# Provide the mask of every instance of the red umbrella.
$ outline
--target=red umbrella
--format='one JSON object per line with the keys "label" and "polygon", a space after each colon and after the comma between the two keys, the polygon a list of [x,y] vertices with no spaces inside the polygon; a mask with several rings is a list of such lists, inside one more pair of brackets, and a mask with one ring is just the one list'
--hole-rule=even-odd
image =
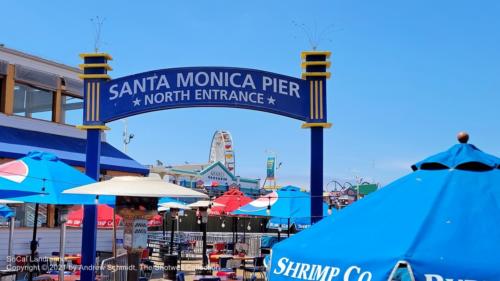
{"label": "red umbrella", "polygon": [[158,227],[163,225],[163,216],[159,214],[157,214],[150,219],[147,224],[148,227]]}
{"label": "red umbrella", "polygon": [[[103,229],[113,229],[113,208],[107,205],[97,205],[97,227]],[[66,225],[70,227],[81,227],[83,220],[83,207],[79,207],[79,208],[73,211],[68,214],[68,219]],[[115,219],[116,225],[120,225],[122,219],[119,215],[115,215]]]}
{"label": "red umbrella", "polygon": [[[113,219],[112,221],[113,213],[113,208],[107,205],[97,205],[97,227],[101,229],[113,229]],[[84,208],[80,207],[73,211],[68,214],[68,219],[66,225],[70,227],[81,227],[83,222],[83,209]],[[162,226],[162,215],[155,215],[152,219],[148,221],[148,227]],[[119,226],[122,221],[122,217],[115,215],[116,225]]]}
{"label": "red umbrella", "polygon": [[214,198],[214,202],[224,205],[223,206],[211,207],[211,215],[221,215],[228,214],[233,211],[247,204],[253,200],[253,199],[245,196],[243,192],[235,188],[231,188],[221,196],[215,199]]}

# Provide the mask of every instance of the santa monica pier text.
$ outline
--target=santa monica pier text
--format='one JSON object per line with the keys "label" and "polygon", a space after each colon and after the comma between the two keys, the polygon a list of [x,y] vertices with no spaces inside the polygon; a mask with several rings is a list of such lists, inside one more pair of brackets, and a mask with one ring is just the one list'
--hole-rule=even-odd
{"label": "santa monica pier text", "polygon": [[[149,105],[161,103],[171,103],[194,100],[238,102],[244,102],[260,104],[267,102],[263,93],[282,95],[293,97],[300,99],[300,88],[299,84],[289,80],[261,75],[254,76],[250,73],[215,71],[192,71],[188,72],[183,72],[173,73],[173,75],[165,74],[158,75],[154,73],[149,76],[137,78],[136,79],[122,82],[116,80],[109,88],[109,101],[125,97],[136,97],[134,105]],[[143,100],[141,95],[144,95]]]}

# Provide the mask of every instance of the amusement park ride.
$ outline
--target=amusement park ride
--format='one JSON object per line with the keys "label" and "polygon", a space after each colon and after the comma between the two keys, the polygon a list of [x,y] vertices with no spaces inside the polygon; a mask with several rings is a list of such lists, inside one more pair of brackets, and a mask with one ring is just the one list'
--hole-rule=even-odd
{"label": "amusement park ride", "polygon": [[223,130],[219,130],[214,133],[211,144],[209,158],[209,162],[210,164],[214,163],[218,161],[222,163],[231,173],[235,174],[235,154],[233,148],[233,142],[231,134],[227,131]]}

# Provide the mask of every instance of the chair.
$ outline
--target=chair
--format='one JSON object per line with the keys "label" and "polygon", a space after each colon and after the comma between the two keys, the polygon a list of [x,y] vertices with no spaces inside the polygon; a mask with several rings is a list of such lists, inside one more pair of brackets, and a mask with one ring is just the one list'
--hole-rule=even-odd
{"label": "chair", "polygon": [[226,252],[228,253],[232,253],[234,249],[234,243],[227,243],[226,246]]}
{"label": "chair", "polygon": [[141,270],[140,275],[141,277],[145,277],[146,279],[150,279],[153,271],[154,265],[155,265],[153,261],[149,260],[142,260],[141,263],[141,267],[140,265]]}
{"label": "chair", "polygon": [[218,242],[220,243],[215,243],[214,246],[214,250],[219,253],[222,253],[226,248],[226,244],[223,242]]}
{"label": "chair", "polygon": [[196,257],[195,252],[196,244],[196,240],[190,240],[188,241],[187,242],[187,248],[183,250],[185,257],[185,258],[189,260],[191,257],[195,258]]}
{"label": "chair", "polygon": [[176,281],[185,281],[185,276],[184,272],[178,272],[176,275]]}
{"label": "chair", "polygon": [[226,264],[226,268],[228,268],[234,270],[236,272],[237,269],[241,267],[242,261],[238,259],[229,259]]}
{"label": "chair", "polygon": [[221,278],[220,277],[212,276],[205,276],[207,277],[203,277],[199,279],[197,280],[199,281],[221,281]]}
{"label": "chair", "polygon": [[236,271],[239,266],[240,263],[241,265],[241,261],[239,264],[234,264],[235,258],[234,260],[232,256],[224,256],[219,258],[219,269],[218,267],[216,276],[221,277],[221,279],[236,279]]}
{"label": "chair", "polygon": [[[254,280],[256,279],[256,274],[259,273],[264,281],[265,279],[265,275],[266,269],[264,265],[264,257],[262,256],[258,256],[260,257],[255,257],[252,266],[248,267],[245,266],[243,269],[243,280]],[[251,273],[251,275],[250,279],[246,278],[247,273]]]}
{"label": "chair", "polygon": [[244,254],[248,253],[249,245],[245,243],[237,243],[235,246],[236,253],[246,253]]}

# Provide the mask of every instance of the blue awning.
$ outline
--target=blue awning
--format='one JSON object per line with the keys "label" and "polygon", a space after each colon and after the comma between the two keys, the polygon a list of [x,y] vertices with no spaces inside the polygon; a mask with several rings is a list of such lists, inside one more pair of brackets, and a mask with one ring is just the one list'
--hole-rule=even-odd
{"label": "blue awning", "polygon": [[[10,158],[15,159],[23,157],[29,152],[33,150],[38,150],[55,154],[62,160],[70,165],[84,167],[85,163],[86,139],[75,138],[71,137],[14,128],[10,127],[0,126],[0,157]],[[101,170],[109,170],[145,174],[149,173],[148,169],[114,147],[106,142],[102,142],[101,153]]]}

